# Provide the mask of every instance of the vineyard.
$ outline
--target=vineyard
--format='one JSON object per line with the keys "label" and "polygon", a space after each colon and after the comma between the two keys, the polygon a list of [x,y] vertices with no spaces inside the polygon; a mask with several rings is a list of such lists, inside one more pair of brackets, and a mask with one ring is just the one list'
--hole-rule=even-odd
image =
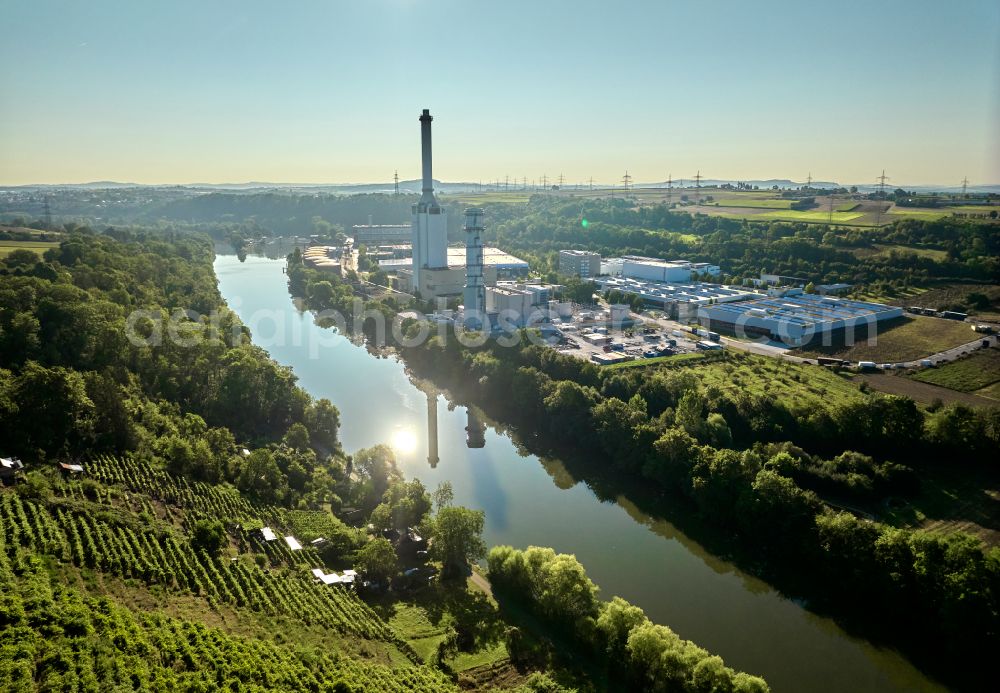
{"label": "vineyard", "polygon": [[[428,667],[392,668],[308,648],[281,646],[265,640],[235,637],[201,624],[152,614],[136,614],[103,598],[90,597],[55,583],[39,566],[39,561],[23,548],[0,539],[0,581],[5,587],[0,609],[0,689],[12,692],[43,690],[91,691],[121,689],[148,691],[191,690],[332,691],[439,691],[453,689],[441,673]],[[39,518],[28,507],[5,503],[4,528],[17,527],[19,537],[52,537],[57,525]],[[18,525],[8,525],[9,510],[19,515]]]}
{"label": "vineyard", "polygon": [[[437,672],[421,665],[395,669],[356,661],[333,652],[296,651],[253,639],[239,640],[199,624],[153,615],[138,615],[102,599],[45,586],[48,578],[40,565],[112,575],[134,584],[202,598],[212,608],[220,606],[290,619],[346,636],[387,643],[417,665],[420,660],[394,630],[350,589],[316,584],[307,568],[324,566],[318,552],[310,546],[293,552],[282,540],[265,542],[246,527],[259,527],[261,522],[323,533],[340,522],[325,513],[295,513],[251,504],[234,490],[188,482],[134,459],[103,457],[87,463],[87,479],[62,481],[48,498],[41,499],[0,491],[0,570],[5,598],[0,605],[0,690],[33,690],[33,681],[50,681],[52,689],[83,690],[107,689],[121,684],[143,690],[166,690],[177,685],[203,689],[225,686],[234,678],[267,690],[331,690],[334,681],[348,681],[350,687],[335,690],[440,690],[447,685]],[[189,535],[192,524],[202,517],[223,519],[232,550],[213,556],[192,546]],[[24,597],[13,595],[30,576]],[[45,623],[61,624],[68,612],[74,623],[48,627]],[[46,641],[54,633],[61,634],[58,646]]]}

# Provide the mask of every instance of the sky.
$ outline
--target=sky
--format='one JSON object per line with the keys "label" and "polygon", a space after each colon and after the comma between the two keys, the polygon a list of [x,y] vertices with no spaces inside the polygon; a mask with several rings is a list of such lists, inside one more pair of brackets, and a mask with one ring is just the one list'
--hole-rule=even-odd
{"label": "sky", "polygon": [[449,181],[520,179],[619,182],[626,169],[637,182],[690,179],[699,171],[707,178],[821,180],[871,184],[884,168],[891,184],[1000,184],[1000,4],[994,0],[879,2],[690,1],[430,0],[292,0],[111,1],[0,0],[0,185],[109,180],[140,183],[213,183],[259,181],[302,183],[379,182],[420,177],[418,116],[424,107],[434,114],[434,176]]}

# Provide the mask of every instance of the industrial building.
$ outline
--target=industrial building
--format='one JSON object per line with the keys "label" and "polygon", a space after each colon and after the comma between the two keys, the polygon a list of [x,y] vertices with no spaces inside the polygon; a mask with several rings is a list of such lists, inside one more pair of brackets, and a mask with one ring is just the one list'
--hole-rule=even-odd
{"label": "industrial building", "polygon": [[[446,248],[447,269],[423,273],[422,280],[421,295],[425,298],[435,296],[457,296],[463,294],[466,281],[466,247],[455,246]],[[483,256],[483,279],[486,286],[495,284],[499,279],[517,277],[527,274],[529,266],[527,262],[494,247],[484,246],[482,250]],[[412,262],[410,258],[379,260],[379,268],[389,272],[395,272],[400,280],[400,287],[410,290],[413,285]]]}
{"label": "industrial building", "polygon": [[701,306],[698,311],[699,319],[706,328],[732,332],[738,335],[762,335],[792,346],[800,346],[816,339],[835,341],[848,337],[859,340],[874,335],[874,328],[869,334],[869,328],[885,321],[903,316],[903,308],[805,293],[800,289],[791,289],[776,295],[756,298],[735,303],[714,304]]}
{"label": "industrial building", "polygon": [[624,277],[648,281],[665,282],[689,282],[703,275],[719,276],[721,271],[719,266],[706,263],[695,263],[685,260],[673,260],[667,261],[654,258],[639,256],[623,256],[620,275]]}
{"label": "industrial building", "polygon": [[471,329],[479,329],[483,327],[486,321],[486,299],[484,279],[484,254],[481,236],[483,229],[483,210],[478,208],[466,209],[464,230],[466,235],[466,280],[463,292],[465,325]]}
{"label": "industrial building", "polygon": [[615,290],[637,296],[649,305],[663,310],[674,319],[685,320],[697,317],[697,309],[705,305],[742,301],[760,295],[746,290],[715,284],[688,281],[680,283],[646,281],[623,277],[599,277],[596,282],[602,291]]}
{"label": "industrial building", "polygon": [[403,243],[410,243],[412,239],[412,224],[386,224],[374,225],[369,218],[369,223],[365,225],[356,225],[352,227],[351,235],[357,245],[373,246]]}
{"label": "industrial building", "polygon": [[491,322],[496,322],[496,315],[503,313],[506,322],[519,326],[549,318],[554,295],[560,286],[535,283],[499,282],[494,286],[486,287],[486,311],[491,317]]}
{"label": "industrial building", "polygon": [[558,257],[558,270],[560,274],[568,276],[576,276],[582,278],[589,278],[601,274],[601,257],[598,253],[580,250],[560,250]]}

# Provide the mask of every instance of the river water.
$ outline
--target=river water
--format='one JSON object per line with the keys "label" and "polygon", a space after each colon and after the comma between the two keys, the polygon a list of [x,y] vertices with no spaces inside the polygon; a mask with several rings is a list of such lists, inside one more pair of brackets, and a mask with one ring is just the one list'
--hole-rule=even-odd
{"label": "river water", "polygon": [[[455,503],[486,511],[485,539],[488,545],[550,546],[558,552],[576,554],[605,599],[617,595],[641,607],[654,622],[664,624],[722,658],[732,667],[765,677],[775,692],[945,691],[899,654],[849,635],[830,619],[816,615],[725,561],[712,555],[665,520],[648,516],[623,497],[604,503],[583,483],[576,482],[560,462],[529,455],[504,434],[487,427],[480,440],[469,443],[469,411],[416,387],[398,360],[372,356],[366,349],[314,324],[310,314],[297,312],[287,290],[283,261],[250,255],[243,263],[234,255],[219,255],[214,263],[222,295],[252,331],[254,341],[297,375],[300,383],[312,396],[329,398],[341,411],[341,441],[348,452],[384,442],[393,445],[400,469],[408,479],[419,478],[429,490],[448,479],[454,488]],[[439,460],[432,466],[427,459],[436,446]]]}

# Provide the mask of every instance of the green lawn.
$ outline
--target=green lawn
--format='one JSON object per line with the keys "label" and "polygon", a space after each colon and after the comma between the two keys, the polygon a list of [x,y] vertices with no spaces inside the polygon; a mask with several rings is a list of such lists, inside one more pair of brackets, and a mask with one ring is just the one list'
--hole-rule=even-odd
{"label": "green lawn", "polygon": [[1000,382],[1000,349],[987,349],[976,353],[968,357],[931,369],[924,370],[912,376],[914,380],[930,383],[962,392],[974,392]]}
{"label": "green lawn", "polygon": [[898,362],[915,360],[973,341],[976,337],[967,323],[928,317],[905,317],[880,326],[874,344],[869,345],[867,339],[860,339],[853,345],[833,345],[828,347],[808,345],[800,352],[803,357],[832,356],[855,362],[867,360],[878,362]]}
{"label": "green lawn", "polygon": [[35,253],[40,256],[47,250],[58,245],[58,242],[38,241],[10,241],[0,240],[0,259],[7,257],[12,252],[19,249],[28,250]]}
{"label": "green lawn", "polygon": [[741,198],[725,198],[714,201],[718,206],[727,207],[761,208],[766,209],[789,209],[793,201],[786,199],[763,199]]}
{"label": "green lawn", "polygon": [[855,210],[860,207],[860,203],[851,201],[852,202],[843,203],[838,205],[834,207],[834,212],[850,212]]}

